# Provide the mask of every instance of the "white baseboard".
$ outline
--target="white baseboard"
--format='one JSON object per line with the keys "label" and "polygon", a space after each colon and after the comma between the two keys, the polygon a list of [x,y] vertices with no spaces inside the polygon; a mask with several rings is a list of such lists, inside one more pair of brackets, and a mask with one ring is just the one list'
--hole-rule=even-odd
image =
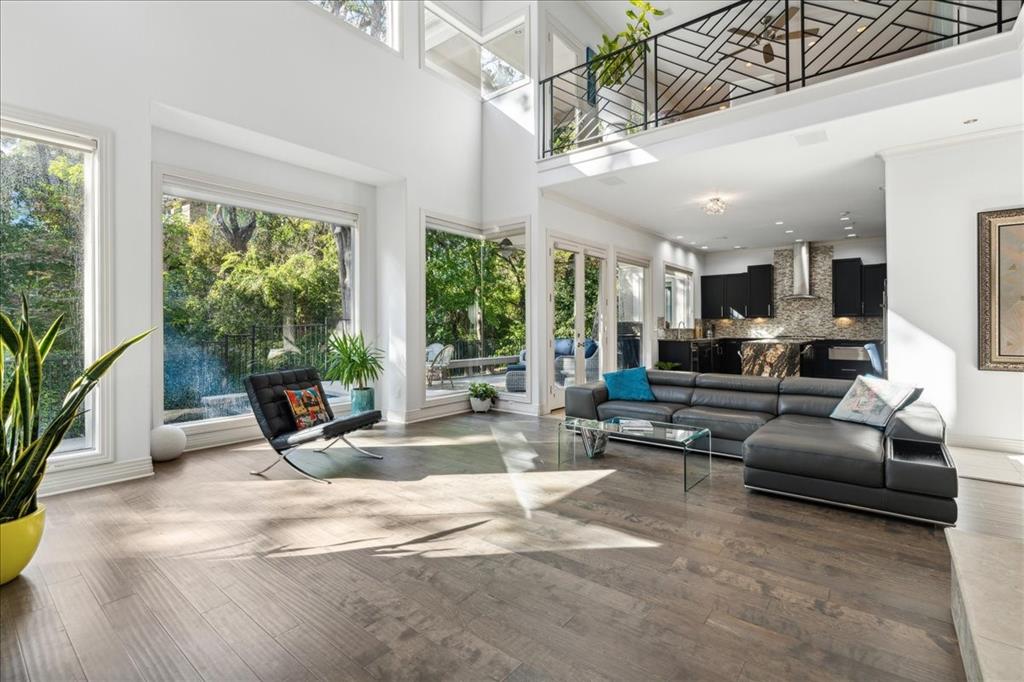
{"label": "white baseboard", "polygon": [[145,477],[154,475],[152,461],[148,457],[93,466],[53,471],[46,474],[39,490],[39,497],[43,497]]}
{"label": "white baseboard", "polygon": [[947,439],[947,444],[953,446],[1019,454],[1024,454],[1024,441],[1013,439],[950,433]]}
{"label": "white baseboard", "polygon": [[406,412],[394,411],[388,411],[386,419],[390,422],[410,424],[464,413],[472,411],[467,398],[456,402],[451,402],[428,406],[419,409]]}

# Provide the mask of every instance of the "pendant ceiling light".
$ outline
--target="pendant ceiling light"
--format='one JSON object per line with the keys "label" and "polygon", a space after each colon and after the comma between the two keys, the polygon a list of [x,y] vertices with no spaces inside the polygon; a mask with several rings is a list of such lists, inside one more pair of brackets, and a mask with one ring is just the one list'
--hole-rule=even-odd
{"label": "pendant ceiling light", "polygon": [[499,244],[499,254],[506,258],[510,258],[515,251],[514,243],[506,236]]}
{"label": "pendant ceiling light", "polygon": [[723,215],[726,209],[726,204],[724,200],[718,197],[714,197],[707,201],[704,206],[704,212],[709,215]]}

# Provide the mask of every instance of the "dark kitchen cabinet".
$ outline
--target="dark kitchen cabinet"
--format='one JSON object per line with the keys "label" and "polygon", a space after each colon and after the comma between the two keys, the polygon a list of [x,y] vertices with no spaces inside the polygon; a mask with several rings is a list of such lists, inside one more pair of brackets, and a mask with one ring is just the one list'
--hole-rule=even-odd
{"label": "dark kitchen cabinet", "polygon": [[716,342],[717,372],[733,374],[742,374],[741,350],[743,339],[729,339]]}
{"label": "dark kitchen cabinet", "polygon": [[697,367],[691,370],[705,373],[710,372],[717,372],[719,366],[718,357],[716,351],[716,343],[710,342],[697,343]]}
{"label": "dark kitchen cabinet", "polygon": [[691,343],[687,341],[680,341],[663,339],[658,341],[658,360],[662,362],[670,362],[676,365],[673,369],[677,371],[690,371],[691,367]]}
{"label": "dark kitchen cabinet", "polygon": [[862,290],[862,262],[860,258],[851,258],[849,259],[833,259],[832,264],[833,286],[833,317],[859,316],[863,315]]}
{"label": "dark kitchen cabinet", "polygon": [[748,308],[746,317],[750,318],[765,317],[773,317],[774,271],[773,264],[748,266],[747,272],[748,278]]}
{"label": "dark kitchen cabinet", "polygon": [[867,317],[879,317],[883,316],[886,278],[886,263],[862,266],[862,291],[863,315]]}
{"label": "dark kitchen cabinet", "polygon": [[749,293],[749,279],[747,273],[725,274],[725,317],[732,319],[741,319],[747,316]]}
{"label": "dark kitchen cabinet", "polygon": [[721,275],[701,276],[701,318],[706,319],[719,319],[725,317],[725,276]]}

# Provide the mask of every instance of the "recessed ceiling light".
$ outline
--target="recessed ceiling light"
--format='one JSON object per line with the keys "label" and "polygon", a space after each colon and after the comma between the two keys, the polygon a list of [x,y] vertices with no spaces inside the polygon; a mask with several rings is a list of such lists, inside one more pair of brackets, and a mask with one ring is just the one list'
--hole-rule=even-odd
{"label": "recessed ceiling light", "polygon": [[845,238],[849,239],[853,238],[857,238],[857,235],[855,234],[850,234],[845,236],[847,237]]}
{"label": "recessed ceiling light", "polygon": [[863,32],[868,27],[865,25],[860,25],[862,26],[858,26],[856,30],[859,33]]}
{"label": "recessed ceiling light", "polygon": [[750,62],[746,62],[745,66],[748,67],[752,67],[752,63]]}
{"label": "recessed ceiling light", "polygon": [[744,248],[740,245],[734,245],[733,249],[741,249]]}
{"label": "recessed ceiling light", "polygon": [[698,243],[695,241],[691,241],[690,243],[691,245],[695,245]]}
{"label": "recessed ceiling light", "polygon": [[704,250],[707,250],[709,247],[706,245],[702,245],[700,248]]}
{"label": "recessed ceiling light", "polygon": [[785,222],[780,220],[775,222],[775,225],[783,225],[784,223]]}
{"label": "recessed ceiling light", "polygon": [[978,120],[977,118],[970,118],[963,121],[964,126],[965,125],[970,125],[975,123],[979,121]]}
{"label": "recessed ceiling light", "polygon": [[848,226],[843,226],[843,229],[846,230],[852,230],[854,226],[850,225],[846,225]]}
{"label": "recessed ceiling light", "polygon": [[809,46],[811,46],[815,45],[816,41],[813,40],[809,42]]}
{"label": "recessed ceiling light", "polygon": [[800,243],[804,241],[803,239],[799,239],[800,238],[793,240],[797,243]]}
{"label": "recessed ceiling light", "polygon": [[840,217],[840,221],[849,221],[850,219],[851,218],[847,215],[845,215]]}
{"label": "recessed ceiling light", "polygon": [[676,239],[683,239],[685,238],[684,235],[676,235]]}
{"label": "recessed ceiling light", "polygon": [[719,106],[719,110],[723,110],[727,108],[725,104],[723,104]]}
{"label": "recessed ceiling light", "polygon": [[784,231],[785,234],[791,234],[795,231],[793,229],[789,229]]}

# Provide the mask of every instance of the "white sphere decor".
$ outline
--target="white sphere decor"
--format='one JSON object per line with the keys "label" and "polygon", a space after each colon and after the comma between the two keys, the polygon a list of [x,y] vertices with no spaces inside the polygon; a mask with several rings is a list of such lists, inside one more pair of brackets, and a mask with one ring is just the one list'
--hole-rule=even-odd
{"label": "white sphere decor", "polygon": [[181,428],[170,425],[165,425],[154,428],[151,432],[151,460],[158,462],[174,460],[181,455],[186,445],[186,435]]}

